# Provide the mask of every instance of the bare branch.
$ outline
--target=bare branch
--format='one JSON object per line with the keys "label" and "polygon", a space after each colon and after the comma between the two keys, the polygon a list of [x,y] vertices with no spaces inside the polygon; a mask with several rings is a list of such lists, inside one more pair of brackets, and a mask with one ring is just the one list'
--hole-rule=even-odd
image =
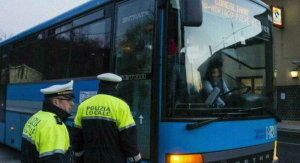
{"label": "bare branch", "polygon": [[0,31],[0,42],[12,37],[14,35],[12,33],[8,33],[1,30]]}

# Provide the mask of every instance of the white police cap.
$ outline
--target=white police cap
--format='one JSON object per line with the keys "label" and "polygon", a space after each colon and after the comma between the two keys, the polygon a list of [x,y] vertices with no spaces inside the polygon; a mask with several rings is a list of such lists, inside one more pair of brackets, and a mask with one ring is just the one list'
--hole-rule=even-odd
{"label": "white police cap", "polygon": [[68,98],[75,98],[75,96],[73,94],[73,85],[74,83],[72,79],[69,83],[61,85],[54,85],[47,88],[42,89],[40,90],[45,96],[46,97],[63,96],[64,96]]}
{"label": "white police cap", "polygon": [[119,76],[115,74],[111,73],[103,73],[105,74],[101,74],[96,77],[102,81],[115,82],[121,82],[122,80],[123,79]]}

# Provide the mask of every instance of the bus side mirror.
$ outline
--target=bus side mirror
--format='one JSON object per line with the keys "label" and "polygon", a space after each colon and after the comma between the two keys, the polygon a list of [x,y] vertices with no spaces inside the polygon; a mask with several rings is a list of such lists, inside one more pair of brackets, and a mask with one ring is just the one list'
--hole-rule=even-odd
{"label": "bus side mirror", "polygon": [[181,23],[183,26],[198,27],[202,25],[203,18],[202,1],[203,0],[180,0],[180,11]]}

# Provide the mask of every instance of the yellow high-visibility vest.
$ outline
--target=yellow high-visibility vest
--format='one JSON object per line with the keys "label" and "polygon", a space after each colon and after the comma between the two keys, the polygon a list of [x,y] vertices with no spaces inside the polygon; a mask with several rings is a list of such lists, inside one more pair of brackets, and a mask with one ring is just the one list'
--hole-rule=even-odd
{"label": "yellow high-visibility vest", "polygon": [[65,154],[65,153],[68,149],[70,145],[70,143],[68,131],[66,126],[63,122],[59,121],[61,119],[56,118],[56,115],[52,113],[43,111],[39,111],[30,118],[25,125],[23,131],[23,138],[27,139],[29,141],[33,144],[34,144],[39,154],[39,158],[52,155],[56,153],[60,153]]}
{"label": "yellow high-visibility vest", "polygon": [[81,104],[78,108],[77,114],[75,118],[74,123],[75,127],[80,128],[82,128],[82,119],[100,119],[115,122],[120,132],[121,130],[131,127],[135,125],[135,122],[131,115],[130,108],[125,102],[118,98],[108,95],[102,94],[98,94],[88,99]]}

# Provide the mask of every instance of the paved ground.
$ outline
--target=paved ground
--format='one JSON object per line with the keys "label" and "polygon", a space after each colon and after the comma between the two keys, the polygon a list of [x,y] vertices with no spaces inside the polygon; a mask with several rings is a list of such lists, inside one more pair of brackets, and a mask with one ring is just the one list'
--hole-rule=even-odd
{"label": "paved ground", "polygon": [[300,163],[300,133],[294,132],[285,132],[279,131],[278,134],[278,144],[277,155],[279,159],[280,163]]}
{"label": "paved ground", "polygon": [[0,163],[20,163],[20,151],[18,151],[14,149],[8,147],[2,144],[0,144]]}
{"label": "paved ground", "polygon": [[286,131],[295,132],[299,132],[300,134],[300,121],[285,121],[278,123],[278,131]]}

